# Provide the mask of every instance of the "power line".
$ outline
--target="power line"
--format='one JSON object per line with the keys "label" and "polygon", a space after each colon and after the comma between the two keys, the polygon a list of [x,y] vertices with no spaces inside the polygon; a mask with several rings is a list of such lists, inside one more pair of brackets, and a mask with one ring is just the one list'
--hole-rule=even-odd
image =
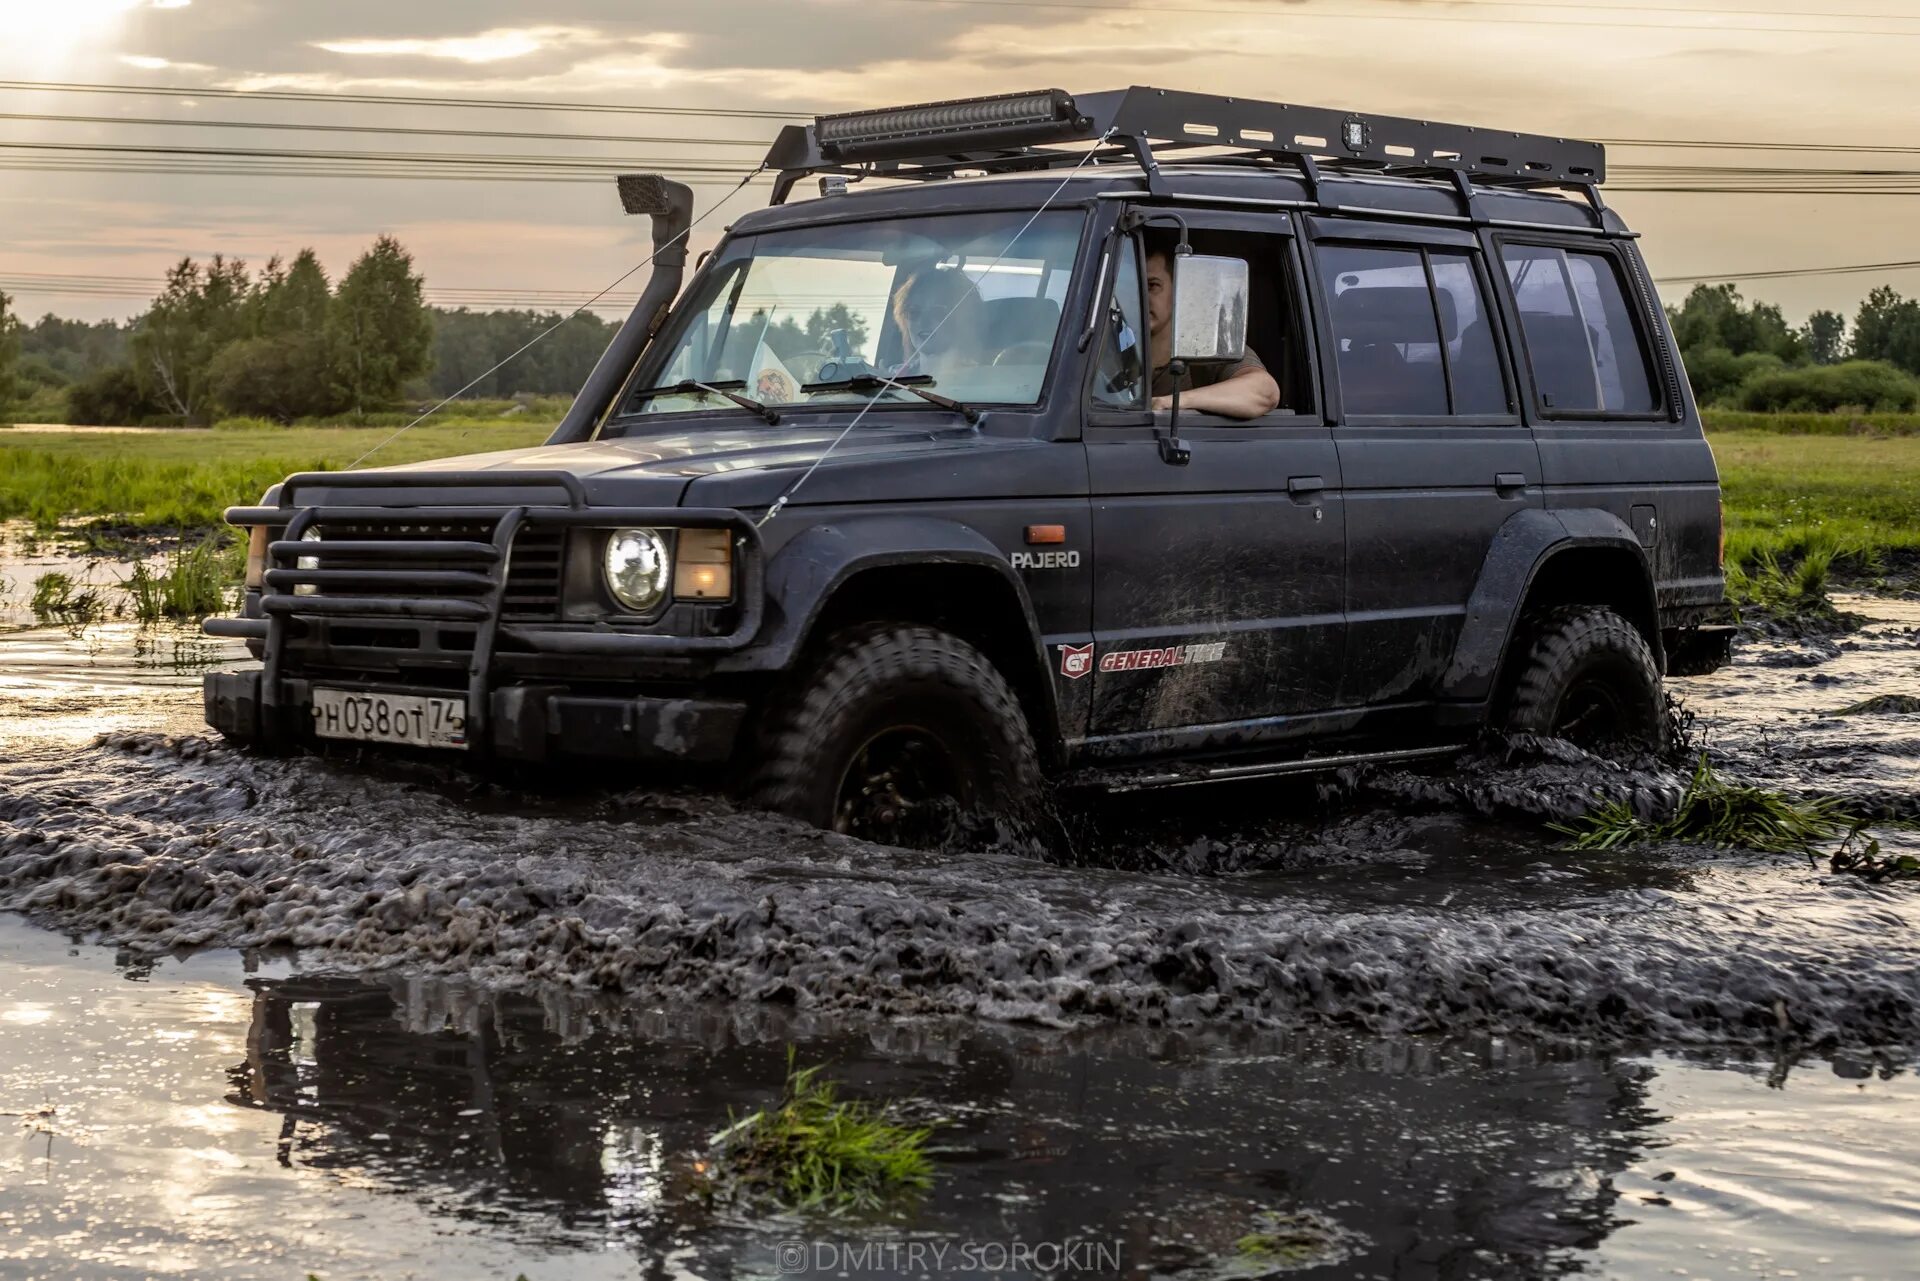
{"label": "power line", "polygon": [[1830,267],[1773,269],[1739,272],[1712,273],[1697,275],[1656,277],[1656,283],[1669,284],[1704,282],[1734,282],[1857,274],[1879,271],[1893,271],[1920,269],[1920,260],[1903,261]]}
{"label": "power line", "polygon": [[654,165],[676,166],[685,171],[724,170],[736,176],[740,170],[740,159],[597,157],[556,157],[508,153],[356,151],[113,143],[63,143],[0,141],[0,150],[32,152],[72,152],[95,154],[308,161],[334,161],[412,165],[451,164],[467,168],[501,167],[550,169],[558,171],[593,170],[611,172]]}
{"label": "power line", "polygon": [[[28,172],[255,178],[274,177],[401,181],[470,181],[491,183],[603,185],[608,174],[577,174],[443,168],[428,171],[410,171],[401,167],[369,169],[265,164],[231,165],[149,161],[116,162],[81,158],[10,159],[0,155],[0,171]],[[669,167],[661,171],[691,186],[729,186],[724,177],[701,173],[690,173]]]}
{"label": "power line", "polygon": [[[1920,28],[1905,29],[1735,25],[1704,23],[1655,23],[1598,19],[1529,19],[1513,17],[1488,18],[1417,13],[1326,11],[1291,6],[1284,10],[1224,7],[1129,4],[1121,7],[1124,12],[1206,15],[1271,20],[1371,21],[1579,28],[1603,28],[1666,31],[1706,31],[1722,34],[1793,34],[1803,36],[1920,36]],[[1034,10],[1080,10],[1112,14],[1117,6],[1073,0],[890,0],[916,6],[937,5]],[[1882,20],[1901,20],[1897,15],[1871,15]],[[1550,5],[1545,8],[1573,10],[1576,6]]]}
{"label": "power line", "polygon": [[1841,154],[1920,154],[1920,146],[1904,145],[1885,145],[1715,141],[1683,139],[1603,139],[1593,139],[1609,147],[1626,147],[1744,151],[1804,152]]}
{"label": "power line", "polygon": [[363,125],[345,125],[313,123],[69,115],[34,113],[0,113],[0,121],[89,124],[119,126],[220,128],[522,140],[628,144],[670,144],[766,147],[769,140],[664,136],[634,136]]}
{"label": "power line", "polygon": [[575,103],[550,101],[440,97],[420,95],[381,95],[266,89],[192,88],[176,86],[130,85],[0,80],[0,90],[88,93],[189,98],[213,98],[291,102],[423,106],[462,109],[531,110],[740,119],[812,120],[812,113],[713,108],[667,107],[631,104]]}

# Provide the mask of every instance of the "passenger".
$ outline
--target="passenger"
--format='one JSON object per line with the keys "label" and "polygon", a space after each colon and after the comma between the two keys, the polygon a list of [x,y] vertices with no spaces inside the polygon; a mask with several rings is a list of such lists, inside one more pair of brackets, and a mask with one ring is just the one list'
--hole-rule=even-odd
{"label": "passenger", "polygon": [[891,305],[892,315],[903,341],[901,374],[942,375],[989,364],[985,306],[972,282],[961,271],[929,267],[912,274],[895,292]]}
{"label": "passenger", "polygon": [[[1279,385],[1249,347],[1240,361],[1229,364],[1190,365],[1179,386],[1181,408],[1238,419],[1252,419],[1272,412],[1280,402]],[[1151,388],[1153,410],[1171,409],[1175,381],[1167,370],[1171,362],[1173,289],[1170,248],[1149,243],[1146,260],[1146,282],[1149,336],[1153,373]]]}

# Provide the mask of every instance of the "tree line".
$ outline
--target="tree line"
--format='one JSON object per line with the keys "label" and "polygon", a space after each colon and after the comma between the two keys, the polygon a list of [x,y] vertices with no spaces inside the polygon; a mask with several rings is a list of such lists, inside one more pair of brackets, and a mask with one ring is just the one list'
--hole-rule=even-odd
{"label": "tree line", "polygon": [[1700,404],[1764,412],[1911,411],[1920,406],[1920,299],[1908,299],[1884,285],[1869,292],[1851,324],[1839,312],[1817,310],[1798,329],[1789,326],[1778,306],[1760,302],[1747,303],[1734,285],[1696,285],[1680,306],[1667,309],[1692,389]]}
{"label": "tree line", "polygon": [[490,369],[565,318],[563,313],[520,310],[486,312],[428,307],[411,255],[393,238],[382,236],[333,284],[311,249],[251,272],[243,261],[218,255],[204,263],[185,257],[168,272],[163,288],[144,312],[130,321],[82,322],[48,314],[32,325],[19,321],[6,294],[0,293],[0,410],[27,402],[39,417],[98,424],[202,425],[223,417],[248,416],[282,421],[364,415],[461,392],[476,397],[572,394],[611,339],[615,326],[591,314],[580,314],[495,372]]}
{"label": "tree line", "polygon": [[[8,295],[0,292],[0,411],[27,403],[39,418],[94,423],[204,423],[228,415],[286,420],[365,414],[462,392],[470,396],[569,395],[579,388],[616,328],[589,312],[555,328],[563,313],[526,310],[478,311],[426,307],[411,255],[393,238],[382,236],[333,285],[311,249],[253,272],[237,259],[180,260],[147,310],[129,322],[84,322],[47,315],[29,326],[15,315]],[[1920,301],[1883,285],[1867,295],[1851,322],[1835,311],[1816,311],[1796,329],[1775,304],[1747,301],[1732,284],[1701,284],[1667,312],[1696,397],[1702,404],[1767,412],[1856,410],[1906,412],[1920,408]],[[860,346],[865,322],[842,306],[769,324],[764,341],[779,354],[821,350],[836,329]]]}

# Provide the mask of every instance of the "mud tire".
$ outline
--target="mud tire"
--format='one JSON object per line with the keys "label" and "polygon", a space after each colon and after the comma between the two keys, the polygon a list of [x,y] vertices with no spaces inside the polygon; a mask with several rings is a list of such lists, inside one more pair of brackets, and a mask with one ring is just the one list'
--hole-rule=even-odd
{"label": "mud tire", "polygon": [[[993,833],[1001,838],[1022,835],[1038,811],[1044,778],[1025,712],[1010,684],[985,656],[962,639],[928,626],[896,623],[865,625],[833,635],[802,676],[774,696],[763,719],[746,793],[752,803],[822,828],[906,844],[936,846]],[[892,807],[847,801],[850,775],[887,736],[916,734],[933,742],[935,755],[943,753],[951,799],[921,807],[894,831],[875,830]]]}
{"label": "mud tire", "polygon": [[1587,605],[1553,607],[1528,621],[1521,650],[1516,656],[1505,721],[1511,731],[1564,738],[1588,750],[1661,750],[1665,744],[1667,725],[1660,671],[1647,641],[1633,625],[1609,608]]}

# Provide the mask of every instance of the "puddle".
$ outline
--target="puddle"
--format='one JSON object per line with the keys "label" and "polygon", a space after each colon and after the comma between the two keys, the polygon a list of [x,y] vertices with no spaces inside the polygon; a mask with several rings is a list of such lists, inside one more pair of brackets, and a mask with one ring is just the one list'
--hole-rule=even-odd
{"label": "puddle", "polygon": [[[1920,1247],[1920,1083],[1865,1059],[1800,1063],[1548,1051],[1509,1041],[1386,1041],[1338,1036],[1221,1039],[1138,1033],[1021,1031],[940,1020],[822,1027],[768,1006],[633,1009],[549,996],[486,996],[460,985],[331,976],[221,951],[154,963],[0,919],[0,1111],[26,1113],[0,1150],[0,1213],[12,1275],[405,1277],[896,1276],[917,1255],[927,1274],[1040,1276],[1051,1255],[1069,1275],[1234,1276],[1235,1246],[1267,1214],[1312,1212],[1343,1230],[1350,1255],[1308,1274],[1382,1277],[1604,1275],[1894,1276]],[[939,1125],[936,1184],[918,1206],[876,1221],[764,1218],[704,1202],[693,1190],[710,1134],[776,1091],[790,1043],[804,1062],[827,1062],[855,1097],[910,1099]],[[1018,1244],[1038,1267],[1013,1265]]]}
{"label": "puddle", "polygon": [[[130,563],[88,555],[50,540],[35,540],[25,522],[0,522],[0,760],[37,751],[68,752],[84,747],[103,732],[156,728],[183,735],[203,730],[199,692],[203,673],[248,665],[251,661],[243,643],[206,638],[195,622],[136,623],[124,585],[133,568]],[[31,606],[36,581],[48,572],[67,575],[77,593],[91,594],[101,603],[98,618],[45,621],[35,618]]]}
{"label": "puddle", "polygon": [[[1252,1276],[1233,1243],[1293,1214],[1325,1217],[1355,1253],[1323,1275],[1894,1275],[1913,1255],[1920,1115],[1908,1066],[1920,1041],[1920,892],[1832,874],[1807,861],[1673,847],[1571,854],[1539,825],[1595,792],[1654,799],[1681,778],[1524,746],[1459,767],[1131,796],[1102,815],[1081,867],[996,853],[914,854],[808,830],[632,776],[494,778],[380,757],[250,758],[203,736],[199,672],[245,662],[241,646],[114,620],[71,629],[34,624],[17,610],[37,571],[14,555],[0,566],[0,822],[0,907],[121,945],[120,958],[0,916],[0,1106],[26,1137],[0,1169],[0,1253],[43,1260],[0,1276],[67,1275],[64,1250],[91,1276],[773,1276],[782,1242],[807,1243],[806,1272],[858,1276],[955,1270],[858,1246],[1119,1242],[1130,1275]],[[1920,603],[1848,601],[1876,621],[1830,642],[1750,642],[1722,674],[1675,682],[1724,769],[1757,780],[1912,815],[1920,789],[1920,713],[1833,714],[1866,699],[1920,694]],[[939,1188],[910,1220],[836,1236],[705,1207],[687,1182],[706,1135],[777,1088],[789,1042],[870,1096],[919,1096],[950,1120]],[[1004,1275],[1105,1275],[1107,1256],[1078,1256],[997,1269]],[[1883,846],[1920,853],[1920,831],[1883,827]]]}

